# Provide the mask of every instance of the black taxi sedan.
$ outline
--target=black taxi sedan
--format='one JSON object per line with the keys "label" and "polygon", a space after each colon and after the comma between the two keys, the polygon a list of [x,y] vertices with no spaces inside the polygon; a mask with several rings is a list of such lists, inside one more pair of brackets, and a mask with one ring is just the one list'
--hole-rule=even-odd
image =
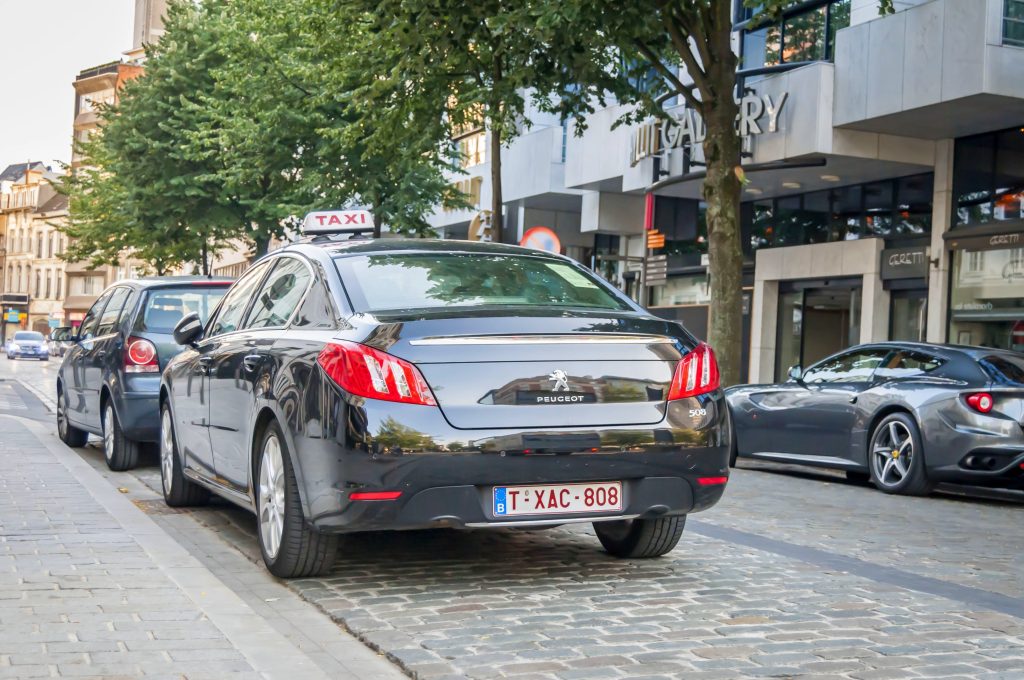
{"label": "black taxi sedan", "polygon": [[167,365],[161,385],[161,467],[165,500],[173,506],[203,502],[211,491],[257,513],[262,556],[272,573],[283,577],[315,574],[331,566],[338,533],[429,527],[539,527],[591,521],[605,550],[622,557],[655,557],[670,551],[679,541],[687,514],[708,508],[721,498],[728,475],[729,429],[714,353],[678,324],[654,317],[600,279],[567,258],[517,247],[467,242],[360,238],[321,234],[280,249],[256,264],[235,283],[207,324],[189,316],[176,327],[176,340],[190,346]]}

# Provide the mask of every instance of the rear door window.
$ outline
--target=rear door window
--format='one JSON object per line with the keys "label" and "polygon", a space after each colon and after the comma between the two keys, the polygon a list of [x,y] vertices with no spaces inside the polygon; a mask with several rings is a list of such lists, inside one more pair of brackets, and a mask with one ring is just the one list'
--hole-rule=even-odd
{"label": "rear door window", "polygon": [[204,326],[228,290],[228,285],[185,285],[173,287],[151,289],[147,293],[142,310],[135,322],[135,330],[140,332],[171,333],[182,317],[193,312],[197,313]]}
{"label": "rear door window", "polygon": [[99,337],[113,332],[117,325],[126,301],[130,295],[131,291],[128,287],[122,286],[114,289],[107,304],[102,313],[95,334]]}
{"label": "rear door window", "polygon": [[267,271],[269,263],[265,262],[252,268],[229,289],[205,335],[207,337],[228,333],[239,329],[250,301],[252,297]]}
{"label": "rear door window", "polygon": [[282,327],[286,325],[308,288],[311,277],[308,267],[301,261],[292,257],[280,257],[273,269],[257,293],[245,327],[254,329]]}

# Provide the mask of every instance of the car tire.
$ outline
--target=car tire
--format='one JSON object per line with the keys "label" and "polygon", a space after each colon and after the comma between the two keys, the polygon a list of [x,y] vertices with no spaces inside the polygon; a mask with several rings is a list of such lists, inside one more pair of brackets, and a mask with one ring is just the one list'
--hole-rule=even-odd
{"label": "car tire", "polygon": [[177,449],[172,417],[169,405],[165,402],[161,408],[161,421],[159,450],[163,496],[167,506],[174,507],[197,506],[207,504],[211,493],[205,488],[188,479],[183,472],[183,465]]}
{"label": "car tire", "polygon": [[65,395],[63,389],[58,389],[57,402],[57,415],[58,437],[68,446],[74,448],[79,448],[85,446],[88,441],[88,433],[70,424],[67,413],[67,400]]}
{"label": "car tire", "polygon": [[261,552],[268,571],[281,578],[289,578],[321,575],[332,566],[337,550],[338,536],[315,531],[304,518],[296,479],[284,437],[276,422],[270,422],[261,439],[255,477],[255,491],[258,527],[257,532]]}
{"label": "car tire", "polygon": [[138,443],[128,439],[121,428],[112,400],[108,399],[104,405],[102,422],[104,451],[107,464],[111,471],[124,471],[134,468],[137,463],[139,448]]}
{"label": "car tire", "polygon": [[928,479],[921,436],[915,420],[907,413],[898,412],[891,414],[880,421],[872,433],[868,451],[868,458],[871,480],[876,487],[885,493],[907,495],[928,495],[935,485]]}
{"label": "car tire", "polygon": [[609,554],[623,558],[650,558],[665,555],[675,547],[681,538],[685,525],[686,515],[648,519],[620,520],[594,523],[594,530],[603,547]]}

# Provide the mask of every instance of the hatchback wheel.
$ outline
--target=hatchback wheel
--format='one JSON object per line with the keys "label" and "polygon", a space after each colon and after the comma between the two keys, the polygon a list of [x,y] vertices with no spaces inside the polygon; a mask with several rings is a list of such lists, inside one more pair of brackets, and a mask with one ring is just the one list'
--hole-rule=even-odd
{"label": "hatchback wheel", "polygon": [[594,523],[595,533],[607,552],[617,557],[632,558],[647,558],[661,556],[668,553],[676,546],[682,535],[685,525],[686,515],[648,519],[623,520]]}
{"label": "hatchback wheel", "polygon": [[184,476],[182,463],[177,451],[176,442],[170,408],[168,404],[164,403],[161,409],[160,444],[160,452],[162,487],[164,498],[168,506],[175,507],[202,505],[209,500],[210,494],[208,490],[193,482]]}
{"label": "hatchback wheel", "polygon": [[67,400],[63,390],[58,388],[57,403],[57,410],[56,414],[57,418],[58,434],[61,440],[67,445],[74,448],[84,447],[88,441],[88,433],[71,425],[68,419],[68,411]]}
{"label": "hatchback wheel", "polygon": [[108,467],[114,471],[125,471],[133,468],[137,464],[139,445],[135,442],[127,439],[122,430],[111,400],[108,399],[103,412],[103,439],[105,456]]}
{"label": "hatchback wheel", "polygon": [[894,413],[883,419],[874,430],[869,451],[871,480],[877,488],[886,493],[910,495],[926,495],[934,488],[927,475],[919,430],[913,418],[904,413]]}
{"label": "hatchback wheel", "polygon": [[262,439],[258,464],[256,493],[259,541],[263,558],[270,572],[279,577],[285,578],[318,575],[326,571],[334,561],[337,545],[337,536],[318,532],[308,525],[303,516],[297,484],[282,433],[276,423],[270,423]]}

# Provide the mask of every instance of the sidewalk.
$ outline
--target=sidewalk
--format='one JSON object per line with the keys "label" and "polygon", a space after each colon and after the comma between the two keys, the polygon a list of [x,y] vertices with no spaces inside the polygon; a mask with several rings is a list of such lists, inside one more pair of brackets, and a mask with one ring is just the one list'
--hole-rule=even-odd
{"label": "sidewalk", "polygon": [[[325,678],[329,675],[287,636],[259,614],[97,472],[40,425],[9,416],[0,418],[0,677],[131,677],[150,676],[194,680],[202,678]],[[331,673],[331,677],[391,677],[394,667],[374,655],[339,628],[338,640],[357,662],[343,674]]]}

